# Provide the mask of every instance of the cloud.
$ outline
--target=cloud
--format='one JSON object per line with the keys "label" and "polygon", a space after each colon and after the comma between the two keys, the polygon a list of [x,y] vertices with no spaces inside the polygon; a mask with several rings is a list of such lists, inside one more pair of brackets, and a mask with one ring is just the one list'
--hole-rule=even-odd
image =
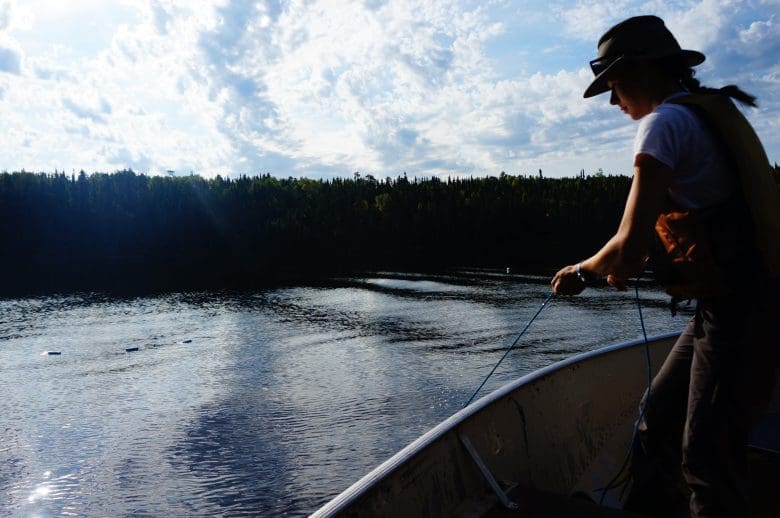
{"label": "cloud", "polygon": [[[777,89],[778,26],[772,5],[759,2],[623,0],[607,3],[594,0],[531,0],[522,3],[394,0],[289,2],[237,0],[122,0],[117,8],[96,0],[78,2],[78,14],[58,19],[71,8],[54,2],[57,12],[22,13],[21,3],[0,1],[0,91],[5,116],[0,121],[0,167],[61,168],[63,160],[77,168],[195,171],[204,175],[267,172],[281,176],[341,177],[356,171],[381,177],[405,172],[416,176],[534,172],[575,175],[580,169],[630,173],[630,145],[635,126],[602,97],[583,101],[582,93],[592,77],[586,62],[595,55],[596,40],[609,26],[630,15],[656,13],[663,17],[684,47],[705,51],[708,60],[700,67],[704,84],[736,82],[760,97],[761,110],[749,112],[762,136],[767,135],[769,156],[778,156]],[[88,27],[72,25],[78,18],[99,27],[101,37],[74,39]],[[33,137],[18,128],[47,128]]]}
{"label": "cloud", "polygon": [[[207,67],[196,80],[209,84],[210,97],[223,111],[220,128],[242,153],[243,158],[259,167],[268,164],[268,156],[283,155],[294,159],[298,170],[326,168],[339,164],[346,170],[393,169],[431,158],[425,154],[443,148],[439,138],[450,138],[459,125],[445,110],[441,99],[452,94],[472,103],[474,88],[462,86],[464,79],[479,83],[486,61],[482,49],[483,43],[503,30],[500,23],[490,22],[481,10],[465,11],[447,3],[394,2],[386,4],[347,3],[336,7],[324,2],[287,5],[283,8],[250,2],[229,2],[217,10],[219,23],[201,36],[199,44]],[[453,125],[439,137],[440,125],[429,123],[438,117]]]}
{"label": "cloud", "polygon": [[14,0],[0,0],[0,33],[5,32],[7,33],[18,30],[26,30],[30,28],[34,17],[26,3],[21,4]]}
{"label": "cloud", "polygon": [[6,0],[0,2],[0,31],[4,31],[7,30],[11,23],[12,9],[11,2]]}
{"label": "cloud", "polygon": [[719,0],[703,0],[692,5],[676,9],[672,7],[666,7],[661,10],[660,14],[683,48],[704,51],[706,55],[710,49],[716,48],[729,38],[723,31],[729,28],[729,23],[733,18],[735,11],[738,7],[736,3]]}
{"label": "cloud", "polygon": [[[203,2],[163,3],[173,14],[167,27],[175,36],[158,33],[153,14],[144,1],[137,4],[139,18],[133,18],[124,8],[121,20],[133,20],[115,26],[109,44],[86,55],[67,45],[71,40],[52,39],[48,52],[39,52],[46,45],[34,46],[39,51],[26,59],[30,73],[21,81],[5,81],[0,73],[0,85],[7,86],[5,98],[6,106],[12,107],[0,122],[0,131],[6,136],[0,144],[0,163],[5,167],[30,167],[31,163],[37,164],[36,169],[70,168],[107,171],[123,167],[146,168],[145,173],[171,169],[193,171],[209,175],[231,169],[237,164],[229,144],[218,130],[215,112],[202,87],[192,82],[190,70],[199,66],[193,58],[196,37],[210,22],[207,8],[204,16]],[[16,153],[22,138],[11,140],[7,127],[35,127],[46,128],[29,153]],[[107,21],[99,19],[101,30],[111,32]],[[20,33],[19,40],[25,43],[24,34]],[[41,24],[50,21],[39,16]]]}
{"label": "cloud", "polygon": [[72,113],[81,119],[86,119],[98,124],[106,124],[107,122],[106,115],[111,114],[111,107],[105,99],[101,97],[96,106],[89,106],[77,103],[77,102],[69,98],[64,98],[62,101],[63,106]]}
{"label": "cloud", "polygon": [[595,55],[596,44],[600,36],[617,23],[632,16],[653,14],[662,18],[684,48],[705,49],[718,41],[721,29],[729,21],[729,16],[736,8],[734,2],[724,2],[720,0],[707,0],[683,2],[620,0],[609,2],[598,0],[580,0],[573,6],[560,4],[556,9],[564,23],[565,32],[568,36],[581,39],[592,43]]}
{"label": "cloud", "polygon": [[66,126],[65,129],[66,132],[73,135],[77,135],[85,138],[89,137],[91,133],[89,127],[85,125],[80,125],[78,126]]}
{"label": "cloud", "polygon": [[23,55],[23,51],[17,40],[8,34],[11,30],[21,25],[22,19],[19,15],[19,10],[15,4],[8,0],[0,0],[0,72],[4,72],[16,75],[21,74]]}
{"label": "cloud", "polygon": [[141,152],[134,152],[126,147],[120,147],[117,149],[107,152],[106,157],[109,163],[115,165],[117,169],[131,169],[140,172],[146,172],[153,169],[154,161]]}
{"label": "cloud", "polygon": [[73,76],[65,69],[54,66],[51,67],[43,64],[35,64],[34,69],[34,74],[38,79],[47,80],[74,80]]}
{"label": "cloud", "polygon": [[564,31],[569,36],[592,43],[594,49],[599,38],[608,28],[633,14],[629,14],[635,3],[628,0],[618,0],[610,2],[605,2],[601,0],[589,0],[587,1],[579,1],[573,6],[567,5],[559,5],[554,8],[564,23]]}
{"label": "cloud", "polygon": [[753,67],[772,68],[778,65],[777,57],[780,53],[780,24],[773,13],[768,19],[760,19],[751,21],[745,28],[738,28],[738,38],[733,46],[734,52],[743,59],[734,61],[748,64]]}
{"label": "cloud", "polygon": [[775,20],[773,15],[769,20],[752,22],[748,28],[739,32],[739,37],[741,42],[747,45],[754,46],[758,46],[768,41],[776,43],[780,38],[780,25]]}
{"label": "cloud", "polygon": [[3,45],[2,41],[0,41],[0,72],[5,72],[17,75],[21,74],[22,53],[17,49]]}
{"label": "cloud", "polygon": [[154,25],[159,34],[167,35],[169,26],[173,20],[173,16],[166,6],[162,4],[159,0],[150,0],[149,6],[154,21]]}

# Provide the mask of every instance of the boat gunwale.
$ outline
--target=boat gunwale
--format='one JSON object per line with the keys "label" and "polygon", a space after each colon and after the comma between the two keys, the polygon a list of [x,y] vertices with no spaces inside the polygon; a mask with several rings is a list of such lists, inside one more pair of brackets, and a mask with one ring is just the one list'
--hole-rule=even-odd
{"label": "boat gunwale", "polygon": [[617,351],[665,341],[679,336],[681,332],[671,332],[650,337],[646,340],[642,338],[617,343],[574,355],[521,376],[507,383],[450,416],[414,440],[354,483],[310,515],[315,518],[335,515],[364,494],[377,483],[421,452],[430,445],[452,431],[473,416],[521,387],[572,365]]}

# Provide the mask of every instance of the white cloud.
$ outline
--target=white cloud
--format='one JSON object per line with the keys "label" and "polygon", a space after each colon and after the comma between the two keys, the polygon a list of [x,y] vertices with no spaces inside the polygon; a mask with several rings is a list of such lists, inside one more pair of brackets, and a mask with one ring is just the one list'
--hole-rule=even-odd
{"label": "white cloud", "polygon": [[599,0],[580,0],[573,6],[568,5],[556,7],[564,23],[564,30],[568,35],[591,43],[594,49],[599,38],[609,27],[634,14],[629,14],[636,2],[629,0],[619,0],[611,2],[606,2]]}
{"label": "white cloud", "polygon": [[30,77],[10,85],[5,100],[17,109],[3,124],[45,128],[45,134],[35,135],[32,139],[40,149],[37,155],[16,152],[15,148],[25,137],[0,147],[0,158],[8,168],[50,168],[66,166],[78,169],[107,170],[128,167],[154,172],[172,168],[187,172],[195,170],[210,174],[218,168],[227,169],[231,164],[229,147],[220,133],[202,89],[181,78],[189,79],[195,38],[200,30],[197,25],[199,18],[195,15],[172,20],[169,28],[177,33],[175,38],[159,34],[152,10],[141,10],[145,17],[136,25],[117,24],[111,45],[90,56],[79,57],[66,47],[55,44],[50,53],[30,57]]}
{"label": "white cloud", "polygon": [[705,49],[717,41],[720,30],[728,20],[728,15],[736,9],[733,1],[711,0],[672,2],[660,0],[641,1],[631,0],[620,0],[612,2],[604,2],[600,0],[580,0],[573,6],[558,7],[567,35],[592,42],[594,50],[599,37],[615,24],[631,16],[635,16],[652,14],[661,17],[684,48]]}
{"label": "white cloud", "polygon": [[100,124],[107,124],[106,115],[110,113],[110,106],[106,110],[104,106],[96,107],[82,105],[69,98],[65,98],[62,102],[64,107],[80,119],[85,119]]}
{"label": "white cloud", "polygon": [[742,43],[758,52],[764,50],[769,46],[775,48],[780,44],[780,24],[775,19],[774,14],[769,20],[760,20],[752,22],[748,28],[739,31],[739,38]]}
{"label": "white cloud", "polygon": [[0,72],[4,72],[19,75],[21,71],[22,53],[17,44],[12,39],[0,37]]}
{"label": "white cloud", "polygon": [[122,0],[118,4],[92,0],[71,4],[50,0],[31,0],[22,4],[0,0],[0,81],[0,100],[5,114],[0,123],[0,168],[52,169],[65,167],[106,170],[127,167],[211,174],[270,172],[277,175],[342,176],[357,170],[381,176],[407,171],[416,175],[545,171],[574,175],[581,167],[626,173],[630,168],[630,141],[635,126],[601,98],[582,100],[582,92],[592,77],[586,62],[595,55],[596,39],[611,25],[632,14],[661,14],[684,47],[705,51],[709,60],[701,67],[705,77],[717,74],[751,89],[766,101],[754,116],[759,130],[768,134],[770,154],[778,151],[776,87],[778,31],[773,8],[764,3],[693,1],[618,0],[614,2],[557,0],[549,11],[547,1],[516,4],[427,0],[271,2],[239,0]]}
{"label": "white cloud", "polygon": [[0,0],[0,33],[5,32],[10,32],[18,30],[26,30],[30,28],[32,23],[33,17],[32,13],[26,4],[21,4],[14,0]]}
{"label": "white cloud", "polygon": [[9,0],[0,1],[0,31],[6,31],[10,25],[11,21],[11,4]]}
{"label": "white cloud", "polygon": [[686,6],[678,9],[664,9],[662,12],[669,28],[674,34],[683,48],[698,50],[706,52],[722,42],[722,29],[728,25],[738,5],[730,1],[716,0],[703,0],[699,3],[695,3],[690,7]]}
{"label": "white cloud", "polygon": [[0,0],[0,72],[8,73],[18,75],[21,73],[24,54],[22,49],[17,40],[10,35],[11,31],[24,24],[24,17],[20,16],[18,7],[12,2],[8,0]]}
{"label": "white cloud", "polygon": [[283,155],[303,165],[320,163],[324,166],[376,169],[396,166],[406,154],[412,134],[416,144],[436,144],[434,135],[425,135],[424,121],[443,114],[433,111],[440,103],[437,98],[444,88],[462,95],[461,88],[451,88],[470,73],[476,83],[482,73],[477,69],[483,56],[478,50],[483,41],[501,30],[498,23],[486,23],[479,11],[463,13],[443,3],[394,2],[369,10],[361,3],[316,2],[311,4],[291,4],[286,11],[261,9],[243,4],[228,4],[219,10],[221,23],[202,37],[201,44],[208,67],[203,78],[210,86],[212,95],[224,111],[224,129],[259,168],[269,155]]}

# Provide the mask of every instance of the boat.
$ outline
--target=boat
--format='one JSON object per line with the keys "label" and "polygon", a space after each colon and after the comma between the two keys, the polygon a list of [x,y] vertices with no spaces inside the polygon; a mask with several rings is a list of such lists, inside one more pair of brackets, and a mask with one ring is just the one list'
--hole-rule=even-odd
{"label": "boat", "polygon": [[[454,517],[508,516],[529,517],[627,517],[640,515],[621,510],[624,484],[613,483],[626,477],[626,463],[641,397],[648,384],[648,366],[656,373],[679,334],[668,334],[652,338],[622,343],[581,354],[525,375],[471,404],[427,432],[313,513],[312,517]],[[749,447],[754,516],[780,517],[780,502],[775,493],[780,484],[780,383],[776,386],[770,406]]]}

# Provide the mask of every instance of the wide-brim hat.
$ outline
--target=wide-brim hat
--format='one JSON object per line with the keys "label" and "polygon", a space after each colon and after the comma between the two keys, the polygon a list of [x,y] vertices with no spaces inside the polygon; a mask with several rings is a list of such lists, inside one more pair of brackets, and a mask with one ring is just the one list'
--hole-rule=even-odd
{"label": "wide-brim hat", "polygon": [[598,57],[589,62],[595,77],[584,93],[584,97],[588,98],[605,92],[609,90],[607,83],[610,72],[623,63],[632,61],[655,60],[677,56],[681,57],[686,64],[691,67],[700,64],[705,60],[705,56],[700,52],[692,50],[683,50],[672,34],[666,27],[662,19],[655,16],[638,16],[627,19],[611,28],[598,40]]}

